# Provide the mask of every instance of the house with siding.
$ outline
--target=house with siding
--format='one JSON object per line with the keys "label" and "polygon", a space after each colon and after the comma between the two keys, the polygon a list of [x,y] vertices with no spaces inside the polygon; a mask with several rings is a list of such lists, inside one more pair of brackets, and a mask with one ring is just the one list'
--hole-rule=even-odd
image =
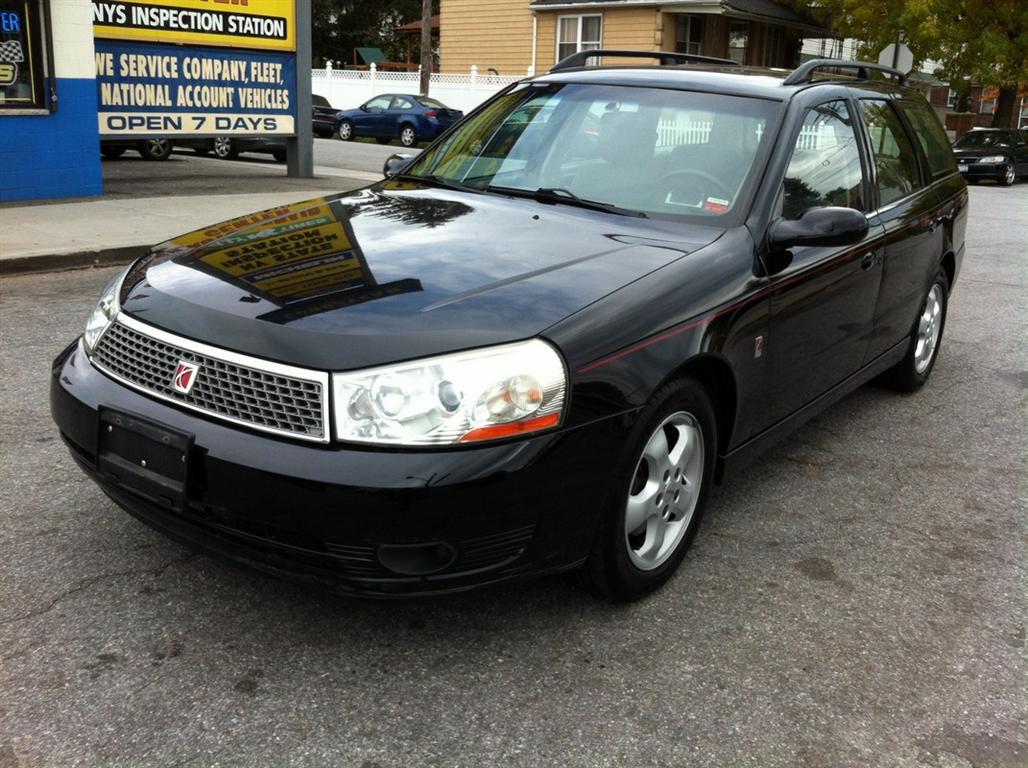
{"label": "house with siding", "polygon": [[467,72],[474,64],[482,74],[492,70],[504,76],[546,71],[557,61],[577,51],[604,48],[682,52],[733,59],[747,65],[791,68],[798,64],[802,37],[825,35],[825,30],[814,20],[789,7],[766,0],[584,0],[440,0],[440,68],[442,72]]}

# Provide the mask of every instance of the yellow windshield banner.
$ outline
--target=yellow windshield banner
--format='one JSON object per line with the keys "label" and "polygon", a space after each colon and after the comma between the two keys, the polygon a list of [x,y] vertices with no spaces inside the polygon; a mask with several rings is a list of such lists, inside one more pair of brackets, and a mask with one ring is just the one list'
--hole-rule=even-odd
{"label": "yellow windshield banner", "polygon": [[295,13],[295,0],[93,0],[94,18],[94,36],[98,38],[163,43],[181,43],[252,49],[295,52],[296,48]]}

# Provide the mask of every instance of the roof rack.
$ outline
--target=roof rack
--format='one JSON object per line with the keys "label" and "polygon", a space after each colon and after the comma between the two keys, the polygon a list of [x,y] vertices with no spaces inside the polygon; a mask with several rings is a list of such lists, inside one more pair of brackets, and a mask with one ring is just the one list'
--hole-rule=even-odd
{"label": "roof rack", "polygon": [[812,82],[812,75],[816,70],[830,67],[846,69],[857,69],[857,79],[869,79],[870,70],[881,71],[894,76],[900,85],[905,85],[907,81],[907,75],[894,68],[876,63],[828,59],[814,59],[803,63],[784,79],[783,85],[795,85]]}
{"label": "roof rack", "polygon": [[553,66],[549,71],[554,72],[586,66],[590,59],[606,56],[615,56],[621,58],[639,58],[660,59],[660,66],[671,66],[684,63],[702,63],[722,65],[739,66],[739,63],[733,60],[700,55],[670,52],[602,49],[596,50],[583,50],[570,55]]}

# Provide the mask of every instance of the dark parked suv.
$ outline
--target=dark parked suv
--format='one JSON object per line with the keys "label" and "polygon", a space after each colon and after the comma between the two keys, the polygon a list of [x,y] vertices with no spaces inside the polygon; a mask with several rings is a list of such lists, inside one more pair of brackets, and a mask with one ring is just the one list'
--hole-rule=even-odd
{"label": "dark parked suv", "polygon": [[121,508],[174,538],[242,563],[356,593],[380,596],[450,591],[580,567],[598,592],[617,599],[636,599],[668,580],[695,535],[709,488],[796,426],[873,377],[910,392],[926,383],[938,358],[949,297],[963,258],[968,197],[943,131],[929,105],[891,69],[892,82],[871,78],[878,65],[812,60],[790,74],[686,55],[618,52],[658,60],[662,66],[587,67],[610,52],[589,51],[499,93],[413,159],[391,158],[386,179],[367,188],[245,216],[164,242],[109,283],[81,336],[56,357],[51,380],[52,414],[77,463]]}

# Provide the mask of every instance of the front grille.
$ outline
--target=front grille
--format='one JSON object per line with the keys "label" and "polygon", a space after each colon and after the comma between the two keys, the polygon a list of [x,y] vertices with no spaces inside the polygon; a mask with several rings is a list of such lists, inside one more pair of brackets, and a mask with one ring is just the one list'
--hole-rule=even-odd
{"label": "front grille", "polygon": [[[123,382],[153,395],[214,416],[261,430],[309,440],[327,441],[326,402],[327,374],[295,368],[214,348],[172,335],[123,316],[104,333],[92,354],[93,364]],[[191,390],[187,395],[177,391],[171,385],[180,360],[200,366]]]}

